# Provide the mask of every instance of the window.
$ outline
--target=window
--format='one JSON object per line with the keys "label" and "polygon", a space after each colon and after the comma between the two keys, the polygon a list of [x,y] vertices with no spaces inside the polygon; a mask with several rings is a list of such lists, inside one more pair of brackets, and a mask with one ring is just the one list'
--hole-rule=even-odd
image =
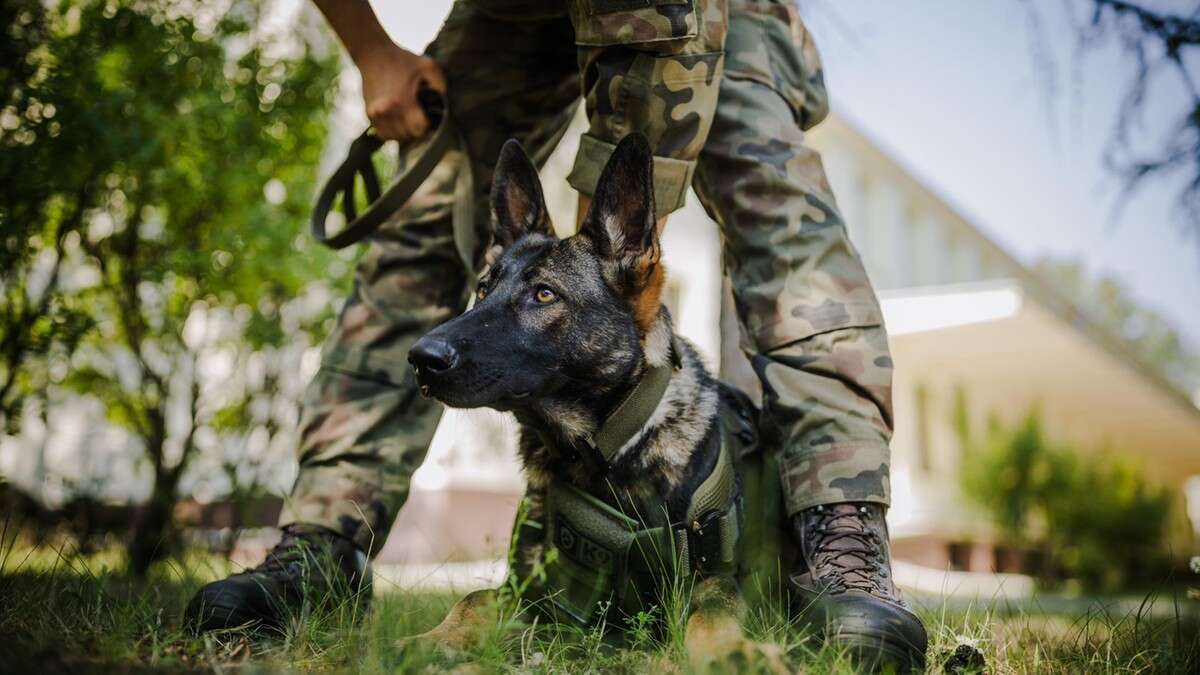
{"label": "window", "polygon": [[947,549],[948,561],[950,569],[954,571],[970,571],[973,545],[969,542],[952,542],[947,544]]}
{"label": "window", "polygon": [[927,386],[922,383],[917,385],[915,394],[916,434],[917,451],[920,467],[924,472],[928,473],[932,471],[931,435],[929,421],[930,416],[929,405],[929,394]]}

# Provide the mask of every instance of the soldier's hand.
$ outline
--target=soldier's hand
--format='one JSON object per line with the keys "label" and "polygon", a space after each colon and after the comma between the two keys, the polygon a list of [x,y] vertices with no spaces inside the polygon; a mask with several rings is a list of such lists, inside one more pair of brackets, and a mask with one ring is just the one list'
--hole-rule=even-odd
{"label": "soldier's hand", "polygon": [[366,113],[377,133],[381,138],[405,142],[421,138],[429,131],[431,123],[419,102],[417,94],[423,88],[428,88],[443,94],[446,92],[446,79],[441,69],[432,59],[413,53],[393,44],[373,52],[358,62],[363,84],[363,91]]}

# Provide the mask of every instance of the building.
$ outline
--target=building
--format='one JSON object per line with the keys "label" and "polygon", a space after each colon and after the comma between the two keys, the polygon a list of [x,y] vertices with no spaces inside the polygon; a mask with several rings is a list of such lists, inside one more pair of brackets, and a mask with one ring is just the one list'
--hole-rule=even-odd
{"label": "building", "polygon": [[898,556],[931,566],[1004,571],[1004,559],[993,551],[991,534],[972,510],[965,508],[956,487],[962,448],[952,423],[957,392],[964,391],[972,427],[980,429],[992,415],[1012,425],[1036,406],[1048,437],[1086,451],[1110,450],[1137,456],[1151,479],[1171,487],[1180,500],[1172,530],[1175,550],[1193,549],[1199,520],[1186,518],[1200,500],[1192,478],[1200,473],[1200,408],[1155,372],[1137,361],[1120,342],[1094,325],[1075,307],[974,227],[968,220],[842,120],[833,119],[815,136],[848,221],[862,226],[851,233],[881,294],[897,369],[894,392],[896,413],[893,478],[894,504],[890,517]]}
{"label": "building", "polygon": [[[820,126],[811,138],[824,157],[837,198],[882,300],[897,368],[894,392],[896,431],[893,446],[893,506],[889,516],[896,558],[927,568],[991,572],[1010,567],[981,516],[965,506],[956,486],[961,449],[952,421],[957,392],[966,391],[967,413],[978,429],[988,417],[1016,423],[1036,405],[1049,437],[1087,450],[1107,447],[1141,457],[1148,475],[1180,494],[1179,519],[1172,529],[1176,551],[1194,548],[1197,529],[1183,514],[1200,510],[1200,466],[1200,408],[1150,369],[1137,362],[1123,345],[1091,324],[1083,314],[845,121],[835,118]],[[414,478],[414,494],[398,522],[381,560],[431,563],[494,557],[503,551],[522,486],[513,454],[515,423],[489,411],[449,412],[445,417],[427,461]],[[721,310],[723,297],[717,229],[693,200],[666,227],[664,250],[670,276],[667,298],[680,331],[695,342],[713,367],[748,389],[756,386],[735,347],[723,349],[721,336],[735,330]],[[575,151],[571,133],[543,172],[556,225],[567,231],[573,223],[574,199],[561,180]]]}

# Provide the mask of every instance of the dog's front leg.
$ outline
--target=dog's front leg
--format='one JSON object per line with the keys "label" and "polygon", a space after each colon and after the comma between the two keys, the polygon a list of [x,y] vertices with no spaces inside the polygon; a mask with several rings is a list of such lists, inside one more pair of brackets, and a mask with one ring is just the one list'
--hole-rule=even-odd
{"label": "dog's front leg", "polygon": [[693,589],[690,606],[691,610],[685,636],[685,648],[691,670],[698,673],[753,672],[765,671],[781,674],[790,672],[785,663],[781,649],[775,644],[755,641],[746,636],[741,623],[746,611],[745,604],[735,581],[731,577],[719,576],[704,579],[698,582]]}
{"label": "dog's front leg", "polygon": [[453,653],[481,647],[493,633],[498,630],[506,616],[510,614],[508,604],[502,593],[494,589],[473,591],[457,603],[440,624],[427,632],[399,640],[402,649],[421,648],[431,648]]}
{"label": "dog's front leg", "polygon": [[449,652],[463,651],[479,647],[496,631],[503,630],[504,624],[515,616],[521,605],[522,595],[535,575],[543,553],[543,496],[541,492],[530,489],[522,503],[510,545],[510,585],[501,590],[489,589],[472,592],[457,603],[439,625],[424,633],[400,640],[401,647],[430,647]]}

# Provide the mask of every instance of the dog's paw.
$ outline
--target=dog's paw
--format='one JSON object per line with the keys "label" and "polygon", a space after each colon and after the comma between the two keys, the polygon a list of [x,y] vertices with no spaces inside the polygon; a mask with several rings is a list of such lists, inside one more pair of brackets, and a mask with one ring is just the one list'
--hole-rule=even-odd
{"label": "dog's paw", "polygon": [[424,633],[399,640],[397,646],[402,652],[437,653],[447,656],[454,656],[476,648],[483,644],[493,632],[501,614],[496,593],[490,590],[472,592],[457,603],[439,625]]}
{"label": "dog's paw", "polygon": [[396,646],[402,653],[431,655],[435,654],[445,657],[455,657],[460,655],[476,646],[480,641],[478,636],[467,630],[445,630],[440,627],[425,633],[397,640]]}
{"label": "dog's paw", "polygon": [[396,641],[395,646],[396,650],[410,658],[415,656],[426,657],[439,651],[439,647],[436,641],[429,639],[426,634],[419,635],[402,638]]}
{"label": "dog's paw", "polygon": [[752,640],[743,636],[733,640],[688,645],[688,662],[692,673],[772,673],[776,675],[784,675],[792,672],[786,663],[782,649],[776,644]]}

